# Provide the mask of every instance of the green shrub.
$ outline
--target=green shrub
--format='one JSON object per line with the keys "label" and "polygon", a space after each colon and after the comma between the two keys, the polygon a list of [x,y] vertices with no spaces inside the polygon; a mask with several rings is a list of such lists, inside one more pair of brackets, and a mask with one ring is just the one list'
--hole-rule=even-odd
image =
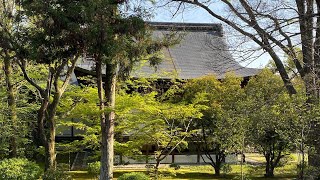
{"label": "green shrub", "polygon": [[169,167],[174,168],[176,170],[180,169],[182,167],[180,165],[173,163],[172,164],[171,163]]}
{"label": "green shrub", "polygon": [[245,175],[242,177],[239,175],[238,175],[233,178],[231,179],[234,180],[252,180],[250,178]]}
{"label": "green shrub", "polygon": [[221,168],[221,170],[224,174],[228,174],[229,173],[232,171],[232,167],[228,164],[223,164]]}
{"label": "green shrub", "polygon": [[293,161],[294,161],[294,157],[291,155],[287,155],[281,158],[279,163],[278,163],[277,167],[283,167]]}
{"label": "green shrub", "polygon": [[318,167],[309,166],[305,166],[305,174],[304,174],[306,179],[312,179],[319,180],[320,178],[320,168]]}
{"label": "green shrub", "polygon": [[100,174],[100,162],[98,161],[92,163],[88,163],[87,169],[88,173],[92,175],[97,176]]}
{"label": "green shrub", "polygon": [[[168,177],[173,177],[177,175],[177,171],[171,168],[161,168],[163,169],[159,169],[158,175],[159,179],[165,178]],[[156,174],[153,175],[156,176]]]}
{"label": "green shrub", "polygon": [[57,166],[56,170],[52,169],[47,170],[44,174],[42,178],[44,179],[42,180],[72,180],[71,176],[64,171],[63,167]]}
{"label": "green shrub", "polygon": [[70,168],[69,164],[63,163],[59,163],[57,166],[58,169],[65,171],[69,171],[70,169]]}
{"label": "green shrub", "polygon": [[119,180],[149,180],[150,178],[146,175],[143,173],[137,172],[134,172],[130,173],[126,173],[122,175],[117,179]]}
{"label": "green shrub", "polygon": [[40,175],[41,177],[42,172],[41,168],[35,163],[27,160],[28,159],[22,158],[14,158],[10,159],[5,159],[1,161],[0,162],[0,180],[18,180],[16,179],[23,180],[34,180],[39,179]]}

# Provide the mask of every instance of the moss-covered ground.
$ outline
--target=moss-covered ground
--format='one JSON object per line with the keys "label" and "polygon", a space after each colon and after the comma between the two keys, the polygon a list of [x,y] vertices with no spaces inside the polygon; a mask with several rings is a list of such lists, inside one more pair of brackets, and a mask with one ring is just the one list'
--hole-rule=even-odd
{"label": "moss-covered ground", "polygon": [[[206,165],[207,166],[182,166],[179,170],[175,170],[172,168],[162,168],[160,173],[161,179],[167,180],[171,179],[182,180],[200,180],[209,179],[214,180],[218,179],[222,180],[227,179],[241,179],[241,165],[231,165],[232,171],[227,174],[223,174],[219,177],[214,176],[214,171],[211,167]],[[283,167],[276,168],[275,173],[275,178],[271,178],[274,180],[285,180],[294,179],[296,176],[296,164],[289,164]],[[244,165],[242,169],[243,173],[246,178],[244,179],[263,179],[267,180],[268,179],[263,177],[264,171],[264,167],[260,165]],[[94,177],[90,175],[85,171],[73,171],[70,172],[75,180],[87,180],[94,179]],[[129,168],[131,169],[116,169],[114,173],[115,178],[119,177],[121,174],[129,172],[147,172],[143,169],[135,169]]]}

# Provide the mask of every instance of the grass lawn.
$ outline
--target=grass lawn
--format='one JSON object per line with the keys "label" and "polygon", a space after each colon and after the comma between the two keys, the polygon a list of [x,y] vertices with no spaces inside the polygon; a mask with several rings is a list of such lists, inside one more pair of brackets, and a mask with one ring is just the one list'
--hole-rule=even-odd
{"label": "grass lawn", "polygon": [[[232,171],[227,175],[221,175],[221,177],[215,177],[213,174],[213,169],[209,166],[182,166],[179,170],[175,170],[171,168],[164,168],[160,169],[162,175],[162,179],[167,180],[171,179],[182,180],[202,180],[209,179],[214,180],[237,179],[241,179],[240,175],[241,173],[241,165],[231,165]],[[276,168],[275,173],[275,178],[272,178],[272,180],[287,180],[295,178],[296,174],[296,164],[292,163],[283,167]],[[263,177],[264,171],[264,166],[243,165],[243,171],[246,177],[253,180],[258,179],[262,179],[266,180],[268,179]],[[85,171],[73,171],[70,172],[75,180],[86,180],[95,179],[90,175]],[[131,172],[145,172],[145,169],[116,169],[114,173],[115,179],[124,173]]]}

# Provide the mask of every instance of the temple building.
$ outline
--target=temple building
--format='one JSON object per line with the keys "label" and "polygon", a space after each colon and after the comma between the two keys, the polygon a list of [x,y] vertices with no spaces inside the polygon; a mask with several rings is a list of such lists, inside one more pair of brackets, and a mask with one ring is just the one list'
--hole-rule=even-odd
{"label": "temple building", "polygon": [[[197,78],[208,75],[213,75],[219,79],[223,79],[227,72],[231,72],[238,76],[243,78],[242,86],[247,83],[250,77],[254,76],[261,70],[259,69],[243,67],[233,57],[228,48],[224,34],[223,29],[221,24],[186,23],[148,22],[148,24],[154,28],[153,34],[153,38],[160,39],[172,33],[175,33],[181,37],[181,41],[177,44],[167,48],[162,48],[162,55],[163,61],[156,69],[149,66],[149,62],[141,62],[141,64],[137,64],[137,66],[131,74],[131,77],[136,78],[144,77],[145,78],[155,78],[159,81],[167,82],[173,79],[178,79],[187,80]],[[73,78],[72,83],[77,84],[80,76],[89,75],[95,76],[94,67],[94,62],[89,59],[91,58],[86,58],[77,64]],[[169,156],[162,163],[170,163],[174,162],[179,163],[201,163],[202,160],[199,158],[199,154],[189,154],[191,155],[179,154],[181,155]],[[57,139],[66,140],[73,137],[76,139],[82,133],[72,127],[69,129],[65,129],[62,133],[57,135]],[[137,163],[133,160],[127,159],[133,163]],[[227,161],[233,161],[232,158]]]}

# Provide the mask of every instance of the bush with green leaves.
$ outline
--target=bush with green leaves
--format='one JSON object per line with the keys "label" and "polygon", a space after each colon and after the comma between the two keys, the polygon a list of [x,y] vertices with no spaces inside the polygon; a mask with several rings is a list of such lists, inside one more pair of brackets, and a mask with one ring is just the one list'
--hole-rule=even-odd
{"label": "bush with green leaves", "polygon": [[100,170],[101,164],[100,166],[100,161],[95,161],[97,162],[88,163],[87,170],[90,175],[92,175],[96,176],[100,174]]}
{"label": "bush with green leaves", "polygon": [[23,180],[35,180],[39,179],[42,173],[42,171],[40,167],[35,163],[28,160],[24,158],[13,158],[9,159],[5,159],[1,161],[0,162],[0,180],[18,180],[16,179]]}
{"label": "bush with green leaves", "polygon": [[229,173],[232,171],[232,167],[228,164],[223,164],[221,168],[221,170],[224,174],[228,174]]}
{"label": "bush with green leaves", "polygon": [[251,180],[251,178],[250,178],[245,175],[242,176],[242,177],[239,175],[238,175],[233,178],[231,179],[234,180]]}
{"label": "bush with green leaves", "polygon": [[174,168],[176,170],[180,169],[182,167],[178,164],[172,163],[172,165],[171,163],[169,167]]}
{"label": "bush with green leaves", "polygon": [[293,161],[294,161],[294,157],[291,155],[285,155],[284,157],[280,159],[280,161],[277,166],[278,167],[283,167]]}
{"label": "bush with green leaves", "polygon": [[131,173],[126,173],[122,175],[117,179],[119,180],[147,180],[151,179],[145,174],[140,172],[133,172]]}
{"label": "bush with green leaves", "polygon": [[[309,166],[305,166],[305,172],[304,176],[306,176],[303,178],[309,179],[313,179],[317,180],[320,179],[320,168],[318,167]],[[300,169],[299,166],[298,168]]]}
{"label": "bush with green leaves", "polygon": [[72,180],[72,177],[68,174],[66,172],[63,168],[64,167],[56,166],[58,167],[54,170],[55,169],[50,169],[46,171],[42,178],[44,180]]}

